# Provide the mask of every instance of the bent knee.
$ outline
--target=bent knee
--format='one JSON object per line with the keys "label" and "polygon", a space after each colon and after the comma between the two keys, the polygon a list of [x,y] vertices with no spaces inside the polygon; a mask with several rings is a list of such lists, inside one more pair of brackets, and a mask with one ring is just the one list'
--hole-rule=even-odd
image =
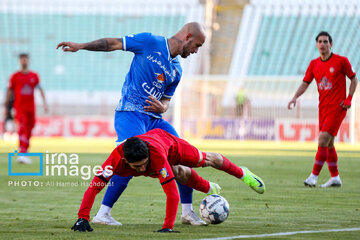
{"label": "bent knee", "polygon": [[217,168],[219,168],[221,167],[223,162],[223,158],[221,154],[212,152],[206,152],[206,157],[205,162],[203,166],[204,167],[209,166]]}
{"label": "bent knee", "polygon": [[184,184],[189,180],[191,173],[191,169],[188,167],[181,165],[174,165],[176,166],[172,166],[173,172],[175,176],[175,179],[179,182],[183,184]]}

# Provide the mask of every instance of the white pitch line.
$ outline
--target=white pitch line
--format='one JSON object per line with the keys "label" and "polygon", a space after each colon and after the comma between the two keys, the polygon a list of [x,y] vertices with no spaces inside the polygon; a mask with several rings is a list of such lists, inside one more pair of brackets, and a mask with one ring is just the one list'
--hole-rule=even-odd
{"label": "white pitch line", "polygon": [[286,236],[300,234],[318,233],[333,232],[341,232],[356,231],[360,231],[360,228],[346,228],[342,229],[338,229],[318,230],[299,231],[293,232],[283,232],[267,234],[247,235],[242,235],[226,237],[214,238],[210,238],[198,239],[201,240],[227,240],[231,239],[250,238],[259,238],[263,237],[282,236]]}

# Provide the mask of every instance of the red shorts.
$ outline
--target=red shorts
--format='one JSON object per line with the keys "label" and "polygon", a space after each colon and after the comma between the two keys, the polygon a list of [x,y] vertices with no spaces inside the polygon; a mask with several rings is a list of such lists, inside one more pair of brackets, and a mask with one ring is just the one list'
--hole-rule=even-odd
{"label": "red shorts", "polygon": [[205,162],[206,154],[207,153],[202,152],[192,145],[183,139],[177,138],[178,149],[177,154],[173,157],[177,160],[170,159],[172,158],[172,155],[169,159],[170,165],[176,165],[178,164],[186,166],[193,168],[194,167],[202,167]]}
{"label": "red shorts", "polygon": [[323,108],[319,110],[319,128],[320,132],[327,132],[333,136],[335,137],[337,134],[342,122],[346,115],[347,111],[347,110],[339,106],[338,108],[330,108],[332,109],[327,108]]}
{"label": "red shorts", "polygon": [[15,119],[19,125],[19,129],[18,130],[20,131],[23,130],[21,129],[30,131],[34,128],[35,124],[35,112],[17,111],[16,111],[15,115]]}

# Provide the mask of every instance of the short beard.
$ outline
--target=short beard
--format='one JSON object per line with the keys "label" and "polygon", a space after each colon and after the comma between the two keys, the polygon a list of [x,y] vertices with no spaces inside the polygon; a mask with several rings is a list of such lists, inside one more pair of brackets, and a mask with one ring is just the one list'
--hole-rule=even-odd
{"label": "short beard", "polygon": [[191,40],[190,42],[186,44],[183,48],[183,53],[181,55],[182,58],[186,58],[190,55],[190,51],[187,50],[189,50],[189,46],[193,43],[192,42]]}

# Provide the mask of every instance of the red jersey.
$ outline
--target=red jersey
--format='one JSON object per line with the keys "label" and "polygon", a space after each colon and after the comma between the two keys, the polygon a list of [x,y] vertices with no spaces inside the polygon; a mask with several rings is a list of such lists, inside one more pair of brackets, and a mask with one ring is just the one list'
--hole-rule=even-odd
{"label": "red jersey", "polygon": [[14,108],[18,111],[34,112],[35,110],[34,95],[34,91],[35,87],[39,84],[39,78],[37,74],[33,72],[29,71],[26,75],[20,71],[15,73],[10,77],[9,84],[9,88],[13,90],[14,92]]}
{"label": "red jersey", "polygon": [[[136,136],[143,140],[147,145],[149,149],[149,162],[147,166],[146,172],[139,173],[134,170],[126,163],[121,159],[119,159],[119,163],[114,171],[114,174],[122,176],[147,176],[155,178],[159,178],[160,182],[161,183],[165,182],[175,177],[174,176],[171,166],[180,164],[179,150],[178,141],[175,137],[165,131],[159,129],[155,129],[150,131],[145,134]],[[116,149],[123,158],[123,146],[119,145]]]}
{"label": "red jersey", "polygon": [[[172,230],[176,218],[179,196],[174,175],[171,166],[180,164],[191,167],[194,166],[202,166],[205,160],[206,155],[200,155],[200,151],[185,141],[172,135],[161,129],[154,129],[145,134],[136,136],[143,140],[147,144],[149,151],[149,161],[145,172],[138,173],[129,166],[123,159],[124,158],[123,145],[116,147],[102,166],[102,170],[111,165],[113,173],[110,176],[106,171],[98,172],[99,178],[94,178],[93,182],[97,182],[101,179],[107,183],[113,175],[126,176],[140,176],[140,175],[158,178],[167,197],[166,206],[166,216],[163,228],[171,228]],[[78,215],[79,218],[89,219],[90,211],[96,195],[104,186],[96,189],[96,187],[90,186],[85,193]]]}
{"label": "red jersey", "polygon": [[319,95],[319,108],[323,108],[325,107],[330,108],[339,107],[342,101],[346,100],[346,76],[351,79],[356,75],[350,64],[349,60],[345,57],[332,53],[328,60],[322,61],[320,57],[311,61],[304,78],[303,81],[311,83],[314,78],[316,79]]}

